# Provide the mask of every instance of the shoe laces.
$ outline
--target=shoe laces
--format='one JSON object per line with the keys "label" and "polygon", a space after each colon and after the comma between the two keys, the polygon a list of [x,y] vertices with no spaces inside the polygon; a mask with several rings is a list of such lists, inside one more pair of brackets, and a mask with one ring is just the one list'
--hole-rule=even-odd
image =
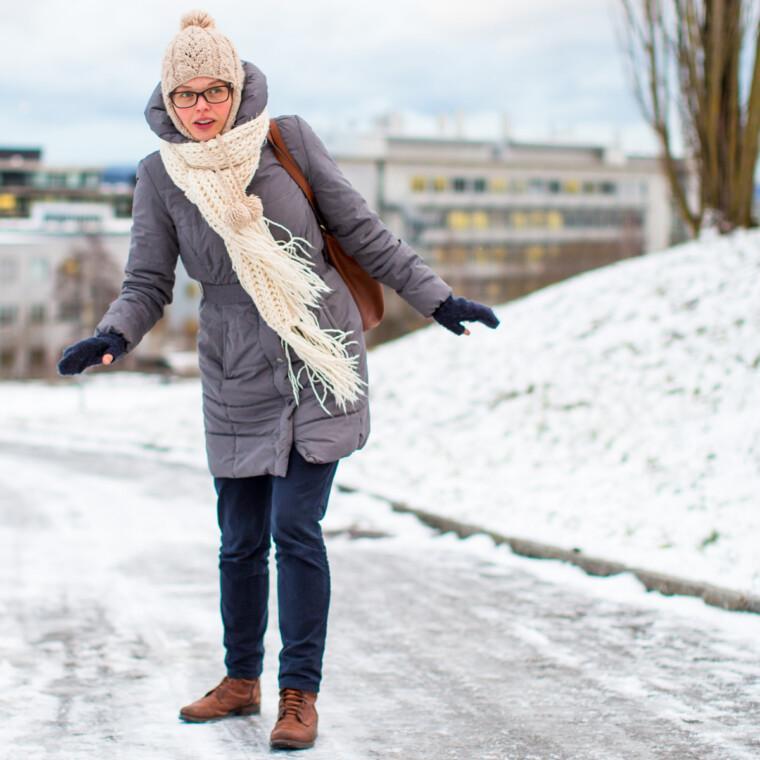
{"label": "shoe laces", "polygon": [[279,718],[281,719],[290,714],[296,717],[300,717],[300,710],[307,702],[302,690],[285,687],[280,694],[280,703]]}

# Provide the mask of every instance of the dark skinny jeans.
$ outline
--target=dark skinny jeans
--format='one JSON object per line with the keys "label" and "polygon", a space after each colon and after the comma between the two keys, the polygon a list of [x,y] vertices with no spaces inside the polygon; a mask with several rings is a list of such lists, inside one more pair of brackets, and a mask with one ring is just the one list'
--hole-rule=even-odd
{"label": "dark skinny jeans", "polygon": [[264,636],[267,627],[269,585],[268,562],[271,535],[275,543],[279,625],[282,644],[279,659],[279,686],[319,692],[330,596],[330,573],[320,523],[325,514],[338,461],[324,464],[307,462],[292,446],[290,454],[287,475],[283,477],[268,475],[238,478],[213,478],[217,496],[217,513],[221,536],[219,559],[222,622],[224,627],[225,666],[230,677],[259,678],[263,668]]}

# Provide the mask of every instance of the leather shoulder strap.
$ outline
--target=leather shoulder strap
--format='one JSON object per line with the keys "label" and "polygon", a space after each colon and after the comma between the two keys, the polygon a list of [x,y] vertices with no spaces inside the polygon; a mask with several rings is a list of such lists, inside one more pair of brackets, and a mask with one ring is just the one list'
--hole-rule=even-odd
{"label": "leather shoulder strap", "polygon": [[275,119],[270,119],[269,130],[267,137],[271,144],[277,158],[295,182],[299,185],[315,212],[321,224],[321,216],[318,211],[314,194],[304,174],[288,149],[284,139]]}

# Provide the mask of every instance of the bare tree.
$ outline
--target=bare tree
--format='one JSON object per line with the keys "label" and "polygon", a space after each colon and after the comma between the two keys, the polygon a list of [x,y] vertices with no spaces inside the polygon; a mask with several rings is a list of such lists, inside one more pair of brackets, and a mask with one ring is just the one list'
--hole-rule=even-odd
{"label": "bare tree", "polygon": [[[622,0],[624,14],[622,40],[630,67],[635,95],[645,117],[659,138],[663,166],[679,211],[695,236],[707,217],[724,233],[738,227],[757,226],[751,215],[760,128],[760,25],[757,18],[759,0]],[[699,183],[698,208],[690,208],[678,161],[673,154],[671,116],[674,110],[679,114],[686,156],[694,163]]]}
{"label": "bare tree", "polygon": [[92,332],[100,317],[118,295],[122,274],[120,269],[98,235],[87,235],[81,242],[74,245],[56,271],[56,297],[61,317],[76,324],[76,334],[80,335],[85,331]]}

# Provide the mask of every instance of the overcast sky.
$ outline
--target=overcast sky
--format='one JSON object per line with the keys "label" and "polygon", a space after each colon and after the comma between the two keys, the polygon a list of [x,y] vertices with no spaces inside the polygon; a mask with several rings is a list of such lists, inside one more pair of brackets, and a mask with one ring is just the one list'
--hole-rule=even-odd
{"label": "overcast sky", "polygon": [[4,101],[0,116],[0,145],[41,146],[49,163],[132,164],[159,146],[142,115],[147,99],[159,79],[161,59],[183,13],[198,6],[209,12],[235,44],[241,58],[255,62],[268,78],[270,116],[297,112],[313,125],[328,144],[338,128],[368,129],[374,117],[391,110],[404,113],[408,130],[433,130],[437,114],[464,112],[466,136],[497,136],[501,113],[507,114],[515,139],[565,139],[576,142],[620,142],[626,151],[653,152],[656,146],[631,94],[626,67],[616,34],[620,0],[384,0],[381,4],[351,0],[287,0],[277,3],[212,0],[202,3],[171,0],[68,0],[29,0],[5,5],[0,36],[0,79]]}

